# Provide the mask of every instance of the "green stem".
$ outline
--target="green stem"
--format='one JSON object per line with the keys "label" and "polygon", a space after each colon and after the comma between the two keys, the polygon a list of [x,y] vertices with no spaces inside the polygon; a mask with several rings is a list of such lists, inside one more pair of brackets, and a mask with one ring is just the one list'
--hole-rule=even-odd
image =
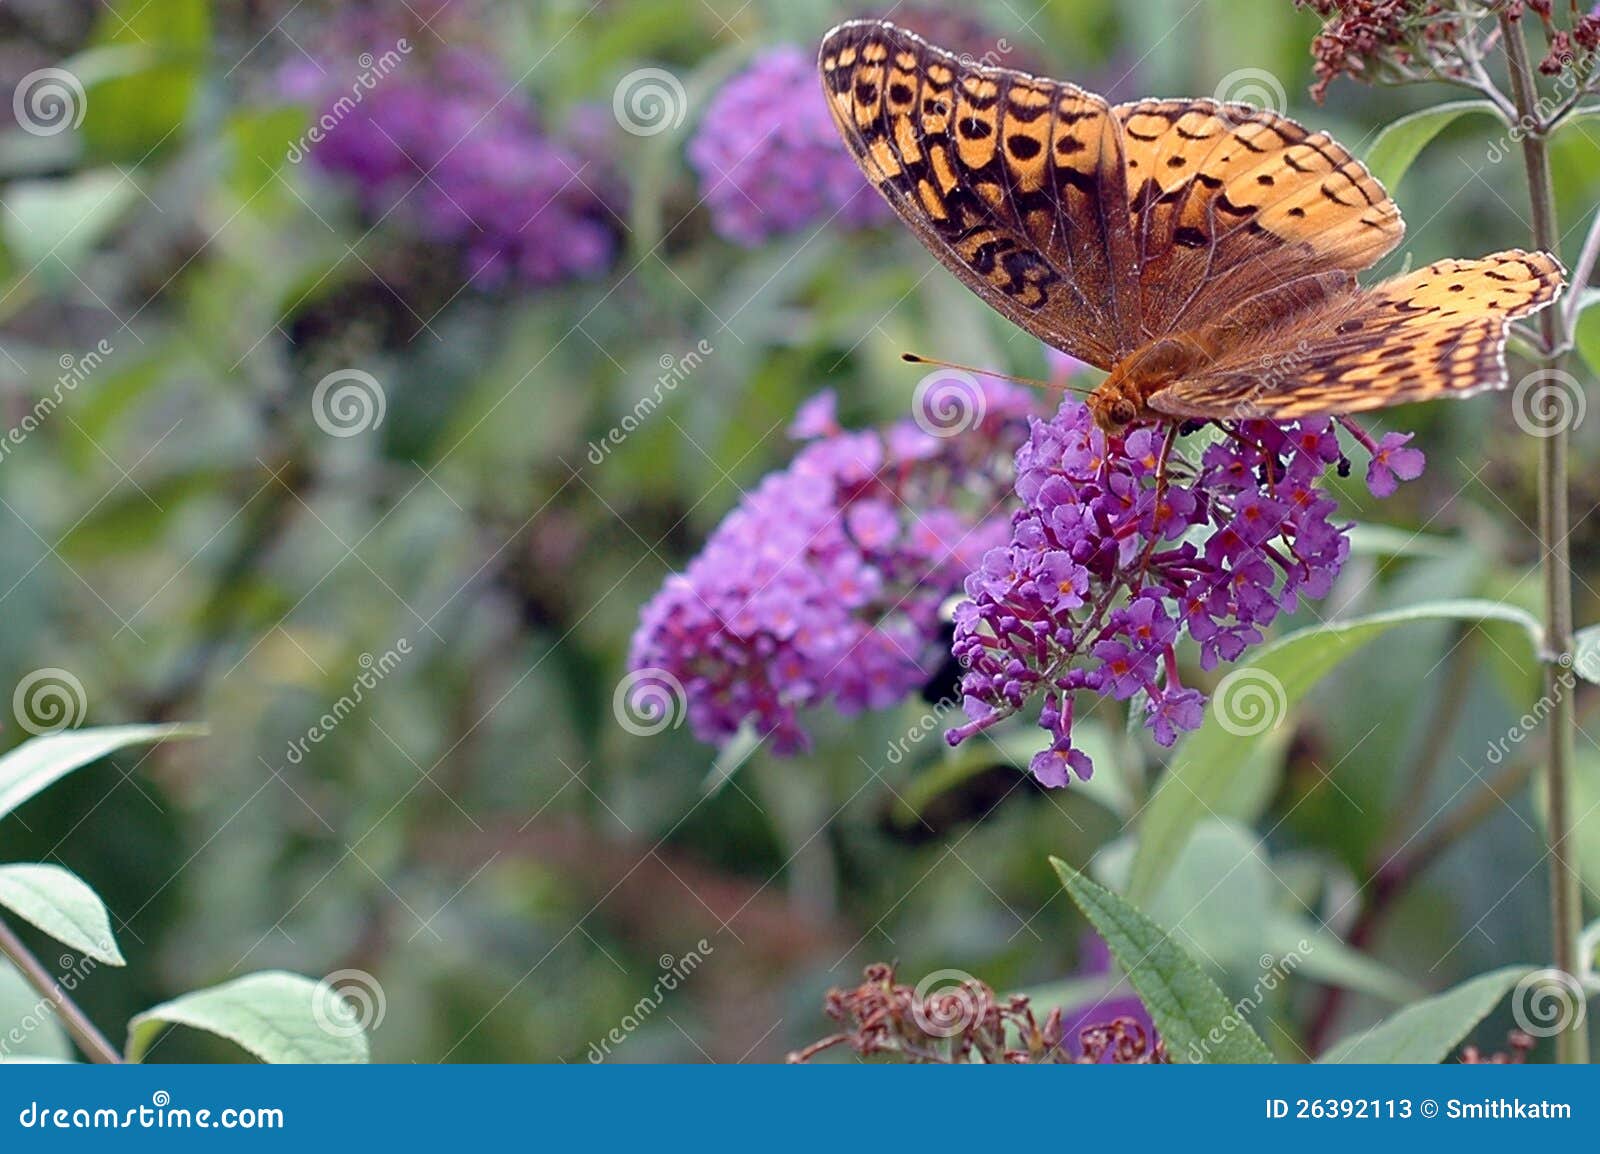
{"label": "green stem", "polygon": [[[1570,517],[1568,505],[1568,439],[1566,426],[1558,424],[1540,441],[1539,528],[1544,581],[1546,629],[1545,695],[1552,704],[1549,716],[1547,782],[1553,964],[1567,974],[1579,974],[1578,943],[1582,913],[1571,809],[1571,791],[1574,730],[1573,695],[1557,683],[1565,669],[1558,661],[1572,656],[1572,579],[1568,540]],[[1522,144],[1533,218],[1533,244],[1554,256],[1559,250],[1559,237],[1547,141],[1541,129],[1525,132]],[[1523,125],[1540,125],[1537,91],[1521,26],[1502,13],[1501,18],[1513,98]],[[1539,368],[1559,372],[1569,342],[1562,307],[1549,307],[1538,314],[1543,345]],[[1588,1061],[1587,1025],[1580,1006],[1570,1017],[1573,1024],[1556,1038],[1558,1060],[1569,1064]]]}
{"label": "green stem", "polygon": [[55,1006],[66,1029],[84,1055],[94,1062],[105,1064],[121,1064],[122,1058],[84,1013],[5,923],[0,920],[0,955],[8,959],[36,991]]}

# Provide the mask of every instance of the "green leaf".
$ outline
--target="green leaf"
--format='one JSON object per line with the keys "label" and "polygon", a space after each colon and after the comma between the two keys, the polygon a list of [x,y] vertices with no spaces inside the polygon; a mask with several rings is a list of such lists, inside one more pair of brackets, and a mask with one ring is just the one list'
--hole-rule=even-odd
{"label": "green leaf", "polygon": [[1574,634],[1573,657],[1573,671],[1590,682],[1600,682],[1600,625],[1584,627]]}
{"label": "green leaf", "polygon": [[1387,966],[1349,947],[1335,935],[1311,928],[1304,919],[1279,913],[1271,916],[1261,932],[1267,949],[1280,960],[1293,959],[1293,973],[1320,983],[1365,993],[1395,1003],[1405,1003],[1421,996],[1422,992],[1417,986]]}
{"label": "green leaf", "polygon": [[0,1062],[72,1061],[75,1051],[48,998],[43,997],[8,960],[0,957]]}
{"label": "green leaf", "polygon": [[162,145],[177,140],[200,85],[202,67],[210,37],[209,6],[205,0],[112,0],[104,5],[93,41],[102,54],[118,48],[135,47],[147,54],[144,68],[118,70],[97,82],[85,81],[87,98],[83,132],[99,154],[132,161],[140,160]]}
{"label": "green leaf", "polygon": [[1139,843],[1127,891],[1131,900],[1142,904],[1153,894],[1186,843],[1196,824],[1212,813],[1253,750],[1280,726],[1292,708],[1322,677],[1373,640],[1397,626],[1413,622],[1451,620],[1472,622],[1505,621],[1521,627],[1536,653],[1542,633],[1537,620],[1523,609],[1483,600],[1452,600],[1427,603],[1356,619],[1314,626],[1288,635],[1258,651],[1250,660],[1235,667],[1214,693],[1201,729],[1189,735],[1177,750],[1142,819]]}
{"label": "green leaf", "polygon": [[1201,967],[1161,928],[1127,902],[1054,857],[1050,860],[1069,894],[1103,938],[1149,1012],[1174,1060],[1216,1063],[1273,1063],[1274,1056]]}
{"label": "green leaf", "polygon": [[70,730],[31,739],[0,757],[0,818],[30,798],[69,773],[124,747],[204,734],[204,727],[180,725],[130,725]]}
{"label": "green leaf", "polygon": [[51,864],[13,864],[0,867],[0,903],[59,942],[81,953],[115,966],[126,964],[115,941],[106,909],[93,889],[70,871]]}
{"label": "green leaf", "polygon": [[20,272],[38,276],[51,283],[70,282],[70,271],[101,241],[139,197],[139,191],[130,178],[114,169],[91,169],[65,179],[22,181],[11,184],[4,192],[4,215],[0,222],[0,233]]}
{"label": "green leaf", "polygon": [[1590,308],[1586,306],[1579,312],[1575,325],[1575,345],[1580,357],[1593,375],[1600,376],[1600,309]]}
{"label": "green leaf", "polygon": [[1534,970],[1526,966],[1510,966],[1472,979],[1443,993],[1406,1007],[1369,1030],[1345,1040],[1321,1058],[1320,1062],[1344,1064],[1358,1063],[1403,1064],[1438,1063],[1449,1057],[1469,1031],[1488,1014],[1517,982]]}
{"label": "green leaf", "polygon": [[1421,151],[1445,128],[1463,115],[1484,113],[1500,118],[1494,105],[1486,99],[1448,103],[1431,107],[1401,118],[1384,129],[1366,154],[1365,162],[1374,177],[1392,194]]}
{"label": "green leaf", "polygon": [[128,1061],[141,1061],[166,1026],[183,1025],[228,1039],[267,1063],[361,1063],[369,1060],[369,1049],[363,1028],[340,1012],[337,996],[329,987],[302,976],[279,970],[251,975],[179,997],[135,1016],[129,1024],[126,1052]]}

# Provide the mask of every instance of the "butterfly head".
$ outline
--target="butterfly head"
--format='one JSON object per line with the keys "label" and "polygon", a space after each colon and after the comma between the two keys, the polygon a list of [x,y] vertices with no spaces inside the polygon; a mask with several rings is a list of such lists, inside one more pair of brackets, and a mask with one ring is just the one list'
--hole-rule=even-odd
{"label": "butterfly head", "polygon": [[1141,416],[1141,407],[1136,396],[1127,391],[1117,373],[1113,373],[1085,399],[1096,426],[1109,435],[1119,435]]}

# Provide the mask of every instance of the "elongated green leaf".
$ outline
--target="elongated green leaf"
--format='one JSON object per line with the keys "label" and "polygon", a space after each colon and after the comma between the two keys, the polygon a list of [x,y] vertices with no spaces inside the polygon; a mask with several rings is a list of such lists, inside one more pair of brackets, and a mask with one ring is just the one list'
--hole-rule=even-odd
{"label": "elongated green leaf", "polygon": [[1127,902],[1054,857],[1050,860],[1069,894],[1103,938],[1149,1012],[1174,1060],[1213,1063],[1272,1063],[1274,1056],[1198,963],[1173,941],[1169,934]]}
{"label": "elongated green leaf", "polygon": [[1442,104],[1402,117],[1383,130],[1367,153],[1365,163],[1373,175],[1392,194],[1421,151],[1442,131],[1461,116],[1469,114],[1487,114],[1498,118],[1499,114],[1493,104],[1485,99]]}
{"label": "elongated green leaf", "polygon": [[130,1021],[126,1049],[128,1061],[140,1061],[167,1025],[182,1025],[208,1032],[232,1041],[267,1063],[359,1063],[368,1061],[369,1049],[363,1028],[340,1010],[336,994],[323,984],[293,973],[271,971],[251,975],[180,997],[139,1014]]}
{"label": "elongated green leaf", "polygon": [[1129,900],[1144,904],[1153,893],[1185,845],[1196,824],[1210,814],[1253,749],[1283,723],[1292,707],[1327,673],[1388,630],[1407,623],[1451,620],[1471,622],[1504,621],[1519,626],[1536,652],[1542,632],[1535,617],[1520,608],[1483,600],[1453,600],[1434,602],[1297,631],[1258,651],[1249,661],[1236,667],[1213,694],[1203,726],[1181,744],[1145,812],[1128,890]]}
{"label": "elongated green leaf", "polygon": [[115,941],[106,909],[94,890],[70,871],[51,864],[13,864],[0,867],[0,903],[56,940],[81,953],[115,966],[125,964]]}
{"label": "elongated green leaf", "polygon": [[180,725],[129,725],[71,730],[30,739],[0,758],[0,818],[68,773],[127,746],[159,742],[173,738],[204,735],[204,727]]}
{"label": "elongated green leaf", "polygon": [[1325,984],[1367,993],[1397,1004],[1417,999],[1423,993],[1417,986],[1385,965],[1349,947],[1334,935],[1310,928],[1304,919],[1278,913],[1271,916],[1261,932],[1268,949],[1287,964],[1292,958],[1292,973]]}
{"label": "elongated green leaf", "polygon": [[1448,1057],[1472,1028],[1489,1013],[1518,981],[1533,971],[1532,967],[1512,966],[1478,976],[1446,992],[1408,1006],[1371,1029],[1345,1040],[1319,1060],[1325,1063],[1372,1063],[1395,1064],[1437,1063]]}

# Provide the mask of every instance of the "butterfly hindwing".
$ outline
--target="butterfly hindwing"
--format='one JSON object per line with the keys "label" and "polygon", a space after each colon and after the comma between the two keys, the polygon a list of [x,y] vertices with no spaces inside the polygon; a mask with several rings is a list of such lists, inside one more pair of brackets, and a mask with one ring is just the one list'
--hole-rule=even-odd
{"label": "butterfly hindwing", "polygon": [[1245,418],[1285,419],[1351,413],[1507,387],[1505,347],[1511,321],[1535,313],[1556,298],[1565,279],[1561,264],[1547,254],[1512,250],[1477,259],[1446,259],[1364,290],[1354,289],[1327,298],[1288,321],[1262,331],[1254,343],[1225,343],[1206,369],[1152,395],[1150,407],[1169,417],[1226,420]]}

